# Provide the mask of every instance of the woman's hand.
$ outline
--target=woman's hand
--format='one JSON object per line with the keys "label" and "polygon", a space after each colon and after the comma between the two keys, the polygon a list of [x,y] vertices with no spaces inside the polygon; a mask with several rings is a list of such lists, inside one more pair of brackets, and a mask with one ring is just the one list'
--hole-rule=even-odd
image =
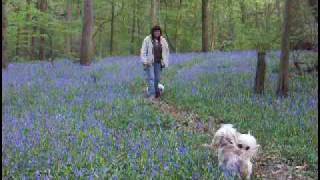
{"label": "woman's hand", "polygon": [[144,70],[148,68],[150,65],[146,63],[145,64],[144,62],[143,67]]}

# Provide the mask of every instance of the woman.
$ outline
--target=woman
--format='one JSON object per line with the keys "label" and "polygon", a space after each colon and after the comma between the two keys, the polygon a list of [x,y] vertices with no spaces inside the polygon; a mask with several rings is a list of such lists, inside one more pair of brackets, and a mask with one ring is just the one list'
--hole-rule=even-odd
{"label": "woman", "polygon": [[143,64],[143,68],[145,72],[146,78],[148,85],[147,93],[147,97],[151,97],[155,95],[155,99],[160,97],[160,91],[158,87],[158,85],[160,81],[160,73],[162,69],[163,68],[168,67],[169,50],[167,42],[163,36],[162,38],[162,34],[160,26],[155,26],[151,29],[151,33],[144,39],[141,50],[141,60]]}

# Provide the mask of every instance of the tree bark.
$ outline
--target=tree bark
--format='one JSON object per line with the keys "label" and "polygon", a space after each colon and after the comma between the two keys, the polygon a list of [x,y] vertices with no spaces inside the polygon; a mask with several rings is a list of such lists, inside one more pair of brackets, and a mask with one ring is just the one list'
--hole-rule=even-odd
{"label": "tree bark", "polygon": [[[71,23],[72,17],[72,2],[71,0],[67,0],[66,13],[66,17],[67,29],[69,26],[70,21]],[[68,33],[66,33],[65,36],[65,52],[67,56],[70,54],[71,48],[71,39],[72,34]]]}
{"label": "tree bark", "polygon": [[234,13],[233,9],[232,9],[234,5],[233,4],[233,0],[228,0],[229,17],[228,20],[229,18],[229,35],[228,35],[229,37],[227,38],[229,42],[228,41],[228,45],[230,45],[230,41],[233,42],[235,41],[236,32],[235,31],[235,24],[233,18],[234,20]]}
{"label": "tree bark", "polygon": [[167,22],[166,24],[167,20],[168,5],[166,1],[164,1],[165,7],[165,13],[164,28],[164,33],[168,42],[169,48],[173,50],[174,51],[176,49],[173,45],[170,39],[170,38],[167,33]]}
{"label": "tree bark", "polygon": [[7,42],[6,40],[7,36],[6,32],[7,34],[7,19],[6,6],[5,8],[6,4],[6,0],[3,0],[2,3],[2,69],[7,68]]}
{"label": "tree bark", "polygon": [[152,0],[151,6],[152,8],[152,14],[151,12],[152,20],[152,24],[153,26],[158,25],[160,25],[160,0]]}
{"label": "tree bark", "polygon": [[244,0],[240,0],[239,2],[241,13],[241,23],[244,24],[246,23],[246,17],[247,19],[246,14],[246,10],[245,1]]}
{"label": "tree bark", "polygon": [[20,39],[21,29],[20,25],[17,25],[17,29],[16,44],[16,56],[18,56],[19,58],[20,54]]}
{"label": "tree bark", "polygon": [[93,22],[93,11],[92,0],[84,0],[84,12],[83,25],[82,38],[81,45],[80,60],[80,64],[83,65],[90,65],[92,56],[91,52],[92,48],[92,32],[93,26],[92,28]]}
{"label": "tree bark", "polygon": [[277,95],[280,96],[286,97],[288,94],[288,83],[289,77],[288,77],[289,57],[289,32],[290,26],[291,12],[292,8],[291,10],[292,1],[290,0],[286,0],[285,3],[285,8],[283,24],[282,31],[281,50],[280,61],[280,67],[278,80]]}
{"label": "tree bark", "polygon": [[178,42],[179,44],[178,40],[179,34],[178,36],[179,29],[181,22],[181,14],[180,12],[182,4],[180,2],[177,10],[176,21],[175,29],[174,40],[175,48],[174,52],[178,52],[178,46],[179,48]]}
{"label": "tree bark", "polygon": [[113,46],[114,30],[114,19],[115,15],[114,8],[115,4],[114,6],[114,1],[112,1],[111,17],[111,22],[110,29],[111,27],[110,41],[110,55],[114,54],[113,53]]}
{"label": "tree bark", "polygon": [[272,15],[271,8],[271,4],[270,4],[267,2],[265,2],[264,5],[264,10],[265,24],[265,28],[266,32],[269,32],[270,28],[270,23],[271,19],[270,19]]}
{"label": "tree bark", "polygon": [[211,20],[211,42],[210,43],[212,51],[213,50],[215,49],[215,27],[214,22],[215,21]]}
{"label": "tree bark", "polygon": [[[42,27],[40,27],[40,34],[39,51],[39,58],[40,60],[44,60],[45,58],[45,45],[46,47],[45,40],[45,36],[46,32],[44,28]],[[39,8],[42,13],[43,11],[43,13],[47,11],[48,7],[48,1],[46,0],[39,0]]]}
{"label": "tree bark", "polygon": [[210,17],[209,20],[209,21],[211,24],[211,30],[210,37],[211,35],[210,42],[210,46],[211,50],[214,50],[215,48],[215,36],[216,32],[214,31],[216,31],[215,26],[215,18],[214,13],[215,11],[213,7],[212,10],[209,17]]}
{"label": "tree bark", "polygon": [[[26,31],[27,32],[25,37],[25,41],[27,45],[26,50],[29,59],[32,59],[31,51],[30,46],[31,48],[31,37],[29,36],[32,36],[32,24],[31,26],[27,26],[25,27]],[[31,5],[31,0],[26,0],[27,4],[27,15],[26,19],[28,22],[32,22],[32,18],[30,9]]]}
{"label": "tree bark", "polygon": [[258,94],[262,94],[264,91],[264,85],[265,77],[266,67],[265,56],[265,52],[262,52],[258,51],[257,54],[258,59],[257,60],[257,65],[255,81],[254,92]]}
{"label": "tree bark", "polygon": [[256,0],[255,5],[256,12],[255,15],[255,25],[257,29],[259,26],[259,17],[258,19],[259,14],[258,3]]}
{"label": "tree bark", "polygon": [[316,21],[317,23],[318,21],[318,0],[308,0],[309,2],[310,7],[311,5],[312,10],[312,14],[313,14]]}
{"label": "tree bark", "polygon": [[136,0],[133,0],[134,6],[133,4],[132,13],[132,19],[131,34],[130,49],[130,54],[133,54],[134,52],[134,46],[135,36],[136,16]]}
{"label": "tree bark", "polygon": [[280,0],[276,0],[276,5],[277,15],[281,20],[281,9]]}
{"label": "tree bark", "polygon": [[208,37],[209,39],[208,34],[208,0],[202,0],[202,50],[203,52],[207,52],[208,50]]}
{"label": "tree bark", "polygon": [[77,16],[78,18],[81,17],[81,4],[80,0],[78,0],[77,5]]}

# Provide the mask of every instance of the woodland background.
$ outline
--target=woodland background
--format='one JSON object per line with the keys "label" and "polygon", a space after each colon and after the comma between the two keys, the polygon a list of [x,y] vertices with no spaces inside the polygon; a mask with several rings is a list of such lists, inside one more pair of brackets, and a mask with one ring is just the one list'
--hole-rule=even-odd
{"label": "woodland background", "polygon": [[[284,0],[212,0],[208,1],[192,0],[164,0],[160,1],[142,0],[92,0],[92,29],[91,36],[92,46],[90,52],[95,59],[116,55],[122,55],[139,54],[143,38],[148,35],[153,24],[160,24],[169,43],[171,52],[184,52],[222,50],[227,51],[256,49],[261,47],[265,49],[280,49],[281,32],[284,10]],[[84,2],[80,0],[60,0],[56,1],[46,0],[4,0],[3,5],[3,15],[6,30],[5,38],[7,42],[6,49],[9,61],[45,60],[51,58],[67,58],[78,59],[80,55],[84,10]],[[317,46],[318,29],[317,0],[296,0],[291,2],[292,12],[290,37],[291,41],[291,47],[309,49]],[[201,16],[204,11],[205,19]],[[203,41],[207,41],[204,48]],[[206,8],[201,7],[204,3]]]}

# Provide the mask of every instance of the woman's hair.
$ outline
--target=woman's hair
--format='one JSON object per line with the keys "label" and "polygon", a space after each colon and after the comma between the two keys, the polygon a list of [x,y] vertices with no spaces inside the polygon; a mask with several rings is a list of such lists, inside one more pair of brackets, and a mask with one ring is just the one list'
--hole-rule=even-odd
{"label": "woman's hair", "polygon": [[[160,36],[162,36],[162,32],[160,26],[156,25],[152,27],[151,32],[152,39],[156,38],[154,36],[154,31],[156,30],[160,30]],[[158,37],[158,40],[160,40],[160,37]]]}

